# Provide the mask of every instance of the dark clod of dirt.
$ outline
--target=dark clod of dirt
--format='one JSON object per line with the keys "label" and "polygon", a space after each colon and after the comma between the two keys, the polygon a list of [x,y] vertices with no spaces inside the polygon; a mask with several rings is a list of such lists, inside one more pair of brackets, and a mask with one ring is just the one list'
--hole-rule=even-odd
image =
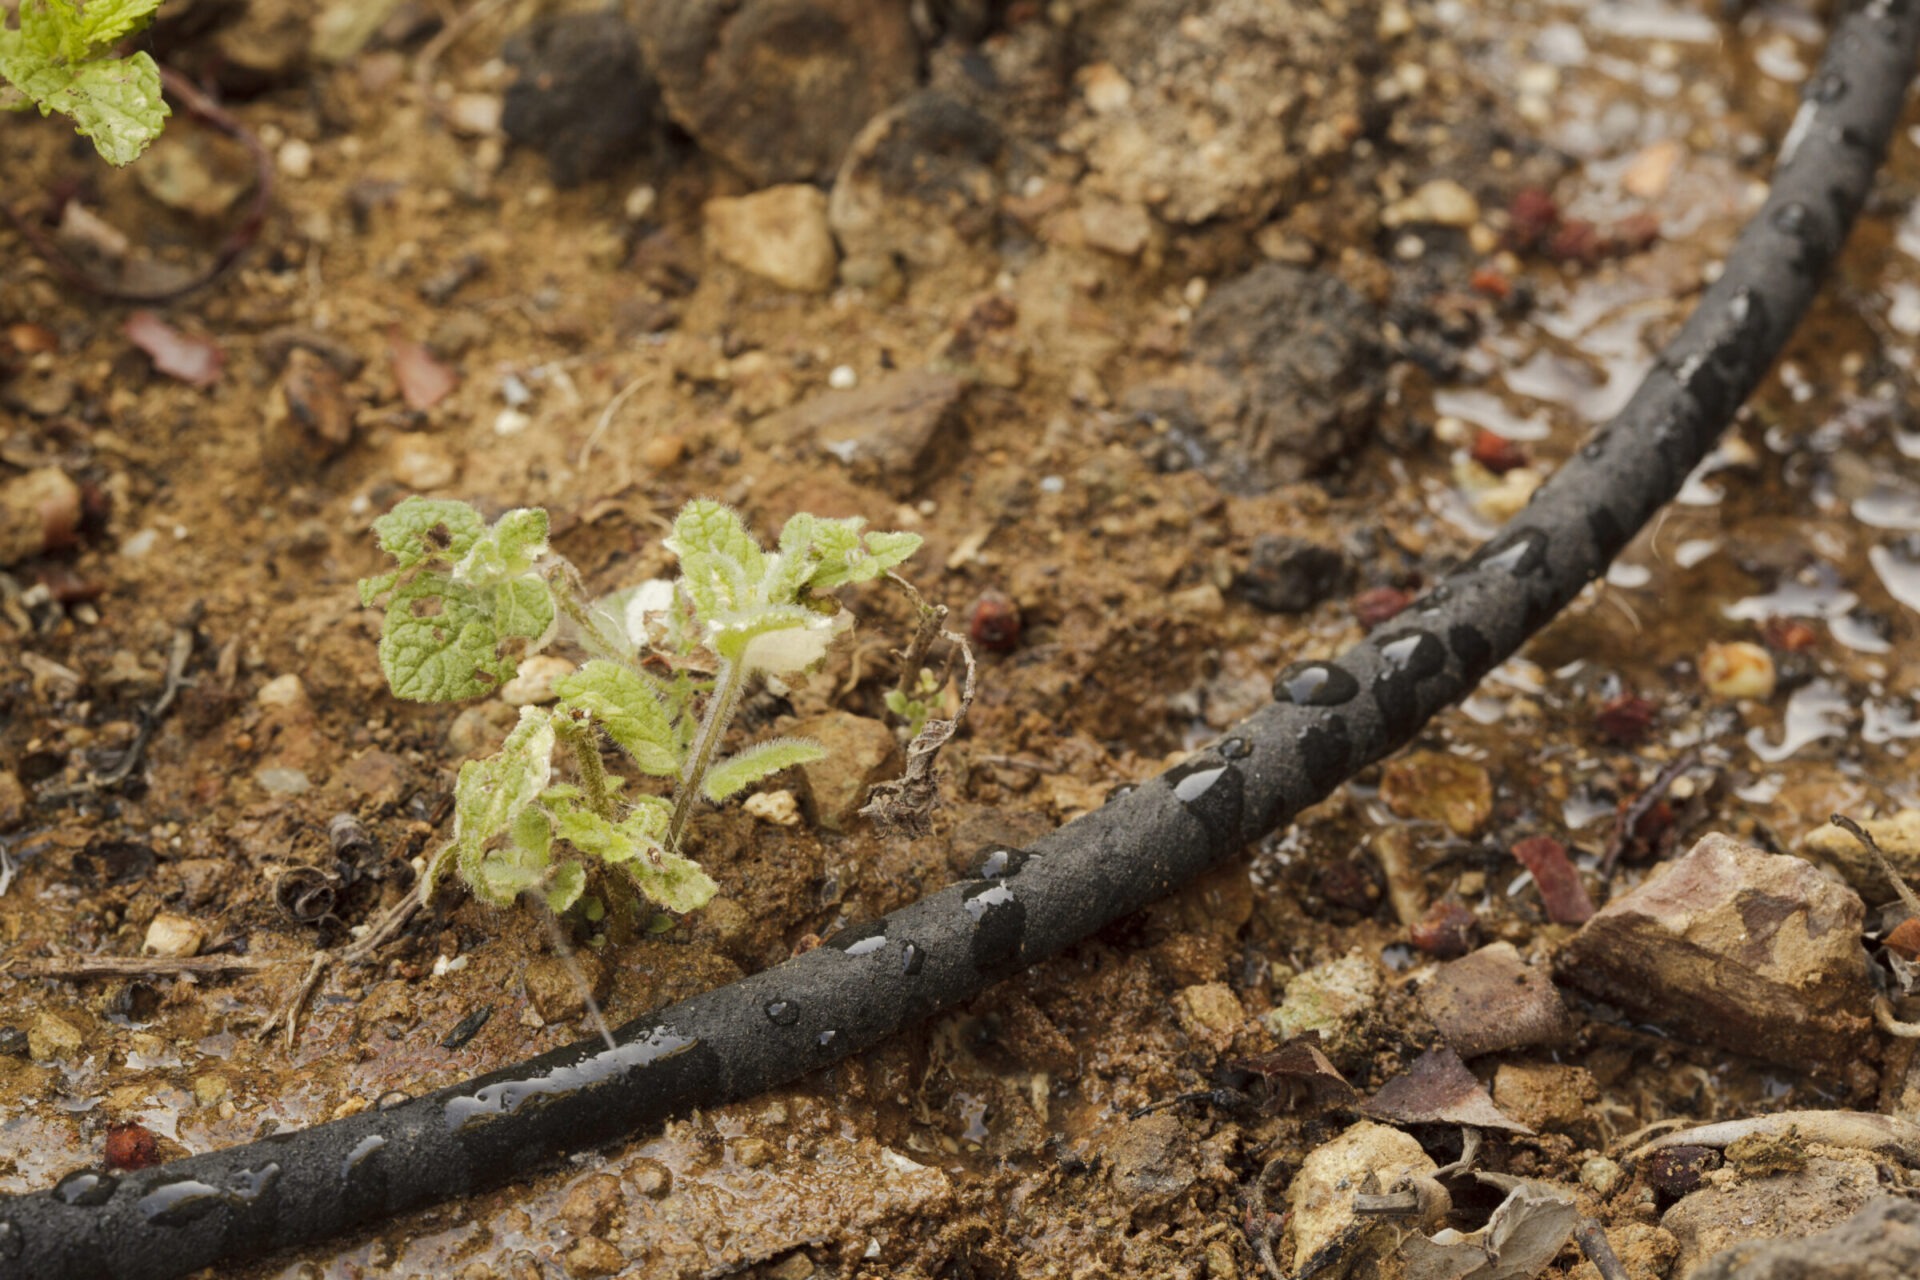
{"label": "dark clod of dirt", "polygon": [[1694,1280],[1825,1280],[1902,1280],[1920,1272],[1920,1205],[1892,1196],[1874,1200],[1842,1224],[1803,1239],[1782,1239],[1747,1242],[1715,1255],[1694,1273]]}
{"label": "dark clod of dirt", "polygon": [[547,158],[554,184],[565,188],[607,175],[625,163],[646,156],[658,137],[662,117],[658,86],[642,63],[635,34],[615,12],[564,14],[535,20],[507,41],[502,54],[520,74],[505,94],[501,126],[512,141],[538,150]]}
{"label": "dark clod of dirt", "polygon": [[1498,942],[1442,966],[1420,994],[1423,1008],[1450,1045],[1467,1058],[1516,1048],[1560,1043],[1570,1032],[1570,1022],[1564,1005],[1547,972],[1527,966],[1511,943]]}
{"label": "dark clod of dirt", "polygon": [[1235,577],[1233,594],[1268,612],[1288,614],[1302,613],[1341,590],[1350,571],[1344,556],[1337,550],[1300,538],[1282,535],[1261,535],[1253,541],[1248,566]]}
{"label": "dark clod of dirt", "polygon": [[941,265],[957,256],[967,243],[981,239],[993,228],[1000,186],[995,167],[1002,144],[1000,132],[985,116],[957,99],[939,92],[925,91],[912,94],[868,123],[855,139],[839,171],[829,202],[829,221],[852,269],[880,281],[893,263],[921,267]]}
{"label": "dark clod of dirt", "polygon": [[1720,1151],[1712,1148],[1696,1146],[1676,1146],[1659,1150],[1649,1157],[1646,1173],[1649,1182],[1665,1203],[1671,1203],[1698,1189],[1707,1174],[1719,1168],[1723,1161]]}
{"label": "dark clod of dirt", "polygon": [[903,0],[642,0],[635,5],[635,25],[671,116],[706,151],[727,162],[757,186],[831,179],[856,134],[871,118],[916,87],[920,58],[919,42]]}
{"label": "dark clod of dirt", "polygon": [[1382,394],[1387,357],[1378,338],[1381,323],[1376,309],[1342,281],[1329,274],[1269,262],[1212,292],[1194,319],[1191,347],[1196,359],[1233,384],[1230,414],[1209,416],[1208,428],[1220,440],[1232,471],[1246,470],[1240,482],[1288,483],[1319,471],[1365,442]]}

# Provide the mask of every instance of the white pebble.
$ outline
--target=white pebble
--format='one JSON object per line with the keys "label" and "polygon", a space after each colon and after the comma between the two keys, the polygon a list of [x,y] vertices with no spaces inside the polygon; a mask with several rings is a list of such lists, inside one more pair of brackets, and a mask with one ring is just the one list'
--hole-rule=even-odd
{"label": "white pebble", "polygon": [[829,374],[828,383],[831,388],[839,390],[849,390],[857,386],[859,380],[856,371],[849,365],[842,364],[834,367]]}
{"label": "white pebble", "polygon": [[743,808],[746,813],[761,821],[780,826],[793,826],[799,823],[800,815],[795,797],[791,791],[782,789],[752,794],[744,801]]}

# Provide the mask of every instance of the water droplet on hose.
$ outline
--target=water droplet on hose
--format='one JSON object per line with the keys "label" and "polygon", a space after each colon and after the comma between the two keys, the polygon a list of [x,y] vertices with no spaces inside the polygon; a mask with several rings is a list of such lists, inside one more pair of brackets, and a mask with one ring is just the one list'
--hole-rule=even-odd
{"label": "water droplet on hose", "polygon": [[827,1029],[820,1032],[816,1038],[816,1046],[822,1050],[830,1049],[837,1037],[838,1033],[836,1029]]}
{"label": "water droplet on hose", "polygon": [[390,1110],[411,1101],[411,1094],[404,1090],[398,1089],[392,1089],[381,1094],[376,1100],[375,1107],[379,1110]]}
{"label": "water droplet on hose", "polygon": [[1769,222],[1776,230],[1795,238],[1806,238],[1811,228],[1811,212],[1803,202],[1793,201],[1780,206],[1769,215]]}
{"label": "water droplet on hose", "polygon": [[1474,558],[1478,566],[1507,572],[1517,575],[1535,573],[1546,567],[1548,539],[1542,531],[1531,529],[1523,529],[1499,536],[1481,553]]}
{"label": "water droplet on hose", "polygon": [[1415,681],[1426,679],[1444,669],[1446,655],[1444,647],[1433,634],[1421,629],[1380,641],[1380,651],[1394,673]]}
{"label": "water droplet on hose", "polygon": [[1238,760],[1248,758],[1253,752],[1253,745],[1244,737],[1232,736],[1221,741],[1217,749],[1222,757],[1229,760]]}
{"label": "water droplet on hose", "polygon": [[1028,851],[1003,845],[990,847],[979,866],[977,878],[992,880],[1006,879],[1017,874],[1033,855]]}
{"label": "water droplet on hose", "polygon": [[1026,909],[1011,889],[1003,883],[996,882],[971,888],[962,899],[962,906],[975,925],[970,945],[970,958],[977,971],[991,977],[1002,976],[1018,968],[1026,921]]}
{"label": "water droplet on hose", "polygon": [[351,1175],[354,1169],[386,1144],[386,1138],[377,1134],[369,1134],[360,1140],[343,1159],[341,1171],[343,1179]]}
{"label": "water droplet on hose", "polygon": [[1447,637],[1448,647],[1452,650],[1459,662],[1463,671],[1471,681],[1476,679],[1490,668],[1493,648],[1492,643],[1480,629],[1470,624],[1457,624],[1449,629]]}
{"label": "water droplet on hose", "polygon": [[1274,696],[1276,700],[1304,706],[1328,707],[1344,704],[1356,696],[1360,688],[1358,680],[1342,667],[1326,662],[1295,663],[1283,669],[1275,679]]}
{"label": "water droplet on hose", "polygon": [[1834,71],[1827,71],[1816,76],[1807,88],[1806,96],[1814,102],[1825,104],[1832,104],[1844,98],[1849,90],[1849,83],[1843,75]]}
{"label": "water droplet on hose", "polygon": [[870,954],[884,946],[886,941],[886,925],[883,918],[851,925],[828,938],[824,945],[840,950],[851,956]]}
{"label": "water droplet on hose", "polygon": [[269,1163],[256,1169],[245,1169],[237,1171],[229,1178],[231,1198],[243,1204],[250,1203],[274,1183],[281,1171],[279,1163]]}
{"label": "water droplet on hose", "polygon": [[765,1007],[766,1016],[775,1024],[781,1026],[792,1026],[799,1020],[800,1012],[796,1004],[792,1001],[777,999],[767,1003]]}
{"label": "water droplet on hose", "polygon": [[1338,719],[1330,719],[1323,723],[1312,725],[1302,731],[1298,739],[1299,757],[1308,780],[1316,795],[1324,796],[1346,779],[1349,771],[1350,740],[1344,722]]}
{"label": "water droplet on hose", "polygon": [[1179,766],[1167,774],[1177,799],[1186,804],[1191,805],[1200,802],[1228,771],[1229,767],[1226,763],[1207,761]]}
{"label": "water droplet on hose", "polygon": [[138,1201],[137,1208],[148,1221],[158,1226],[182,1226],[202,1218],[228,1200],[227,1194],[207,1183],[191,1178],[156,1186]]}
{"label": "water droplet on hose", "polygon": [[1130,782],[1115,785],[1107,791],[1105,798],[1107,802],[1115,801],[1132,794],[1138,790],[1138,784]]}
{"label": "water droplet on hose", "polygon": [[909,942],[904,945],[902,960],[902,973],[907,976],[914,976],[920,973],[924,965],[925,955],[924,950],[915,943]]}
{"label": "water droplet on hose", "polygon": [[70,1173],[59,1180],[53,1190],[54,1196],[65,1204],[80,1206],[93,1206],[105,1203],[112,1195],[118,1180],[112,1175],[89,1170],[81,1170]]}
{"label": "water droplet on hose", "polygon": [[21,1228],[11,1221],[0,1221],[0,1259],[12,1259],[21,1256],[25,1248],[25,1235]]}

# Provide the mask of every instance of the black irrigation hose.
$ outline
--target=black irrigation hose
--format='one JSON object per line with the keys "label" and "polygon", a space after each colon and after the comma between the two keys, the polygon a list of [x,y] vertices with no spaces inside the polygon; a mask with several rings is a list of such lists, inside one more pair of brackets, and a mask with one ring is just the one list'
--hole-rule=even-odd
{"label": "black irrigation hose", "polygon": [[1571,601],[1680,486],[1785,344],[1862,204],[1900,110],[1920,33],[1920,0],[1878,0],[1840,21],[1782,150],[1771,195],[1690,319],[1625,409],[1564,465],[1505,530],[1407,612],[1336,661],[1296,665],[1279,674],[1275,702],[1241,724],[1236,735],[1051,834],[1029,851],[989,850],[978,875],[780,965],[623,1026],[615,1050],[589,1040],[399,1105],[123,1176],[71,1174],[52,1191],[0,1200],[0,1278],[171,1277],[222,1261],[303,1244],[532,1173],[562,1154],[621,1138],[688,1111],[748,1097],[873,1045],[927,1014],[954,1006],[1189,881],[1395,749]]}

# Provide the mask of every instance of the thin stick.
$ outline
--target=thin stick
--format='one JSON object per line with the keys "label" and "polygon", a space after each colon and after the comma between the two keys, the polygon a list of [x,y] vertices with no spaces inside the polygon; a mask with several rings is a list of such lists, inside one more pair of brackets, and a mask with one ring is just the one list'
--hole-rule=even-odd
{"label": "thin stick", "polygon": [[184,670],[193,650],[193,632],[191,627],[180,627],[173,634],[163,688],[156,700],[142,711],[135,739],[112,769],[103,774],[91,775],[79,782],[41,792],[37,798],[44,802],[59,800],[115,787],[129,777],[142,760],[149,740],[184,683]]}
{"label": "thin stick", "polygon": [[203,955],[187,957],[142,956],[104,956],[62,957],[12,961],[0,966],[0,970],[15,976],[69,979],[138,976],[161,976],[258,971],[297,962],[298,957],[263,957],[224,955]]}
{"label": "thin stick", "polygon": [[1920,899],[1891,864],[1890,860],[1872,835],[1857,822],[1848,816],[1836,813],[1830,816],[1830,823],[1848,832],[1866,848],[1896,892],[1909,918],[1920,917]]}
{"label": "thin stick", "polygon": [[1581,1221],[1574,1234],[1575,1238],[1583,1253],[1599,1272],[1604,1280],[1628,1280],[1628,1274],[1620,1260],[1613,1250],[1599,1222],[1591,1217]]}
{"label": "thin stick", "polygon": [[1690,749],[1662,768],[1653,781],[1618,817],[1609,844],[1598,869],[1602,882],[1610,879],[1621,856],[1632,841],[1641,821],[1663,797],[1677,778],[1699,762],[1698,753]]}

